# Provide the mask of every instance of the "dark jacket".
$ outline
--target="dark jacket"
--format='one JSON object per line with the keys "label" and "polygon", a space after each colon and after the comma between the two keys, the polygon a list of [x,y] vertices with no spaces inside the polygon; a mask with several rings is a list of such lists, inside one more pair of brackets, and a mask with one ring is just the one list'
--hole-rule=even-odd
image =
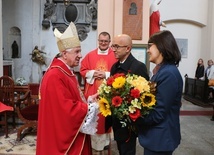
{"label": "dark jacket", "polygon": [[198,80],[199,79],[203,77],[204,75],[204,65],[198,65],[196,69],[195,76]]}
{"label": "dark jacket", "polygon": [[128,72],[134,74],[139,75],[143,77],[148,80],[149,80],[149,78],[146,66],[145,64],[139,61],[134,57],[133,56],[131,53],[123,64],[119,64],[121,63],[118,61],[111,67],[111,72],[110,70],[111,75],[113,75],[117,73],[123,73],[127,74]]}
{"label": "dark jacket", "polygon": [[181,102],[183,86],[183,81],[179,71],[175,65],[163,64],[158,71],[152,78],[151,81],[155,81],[157,83],[156,94],[156,105],[154,109],[147,115],[137,120],[137,122],[139,125],[139,132],[138,136],[140,144],[145,148],[154,151],[171,151],[175,150],[180,143],[181,138],[180,129],[180,122],[179,117]]}

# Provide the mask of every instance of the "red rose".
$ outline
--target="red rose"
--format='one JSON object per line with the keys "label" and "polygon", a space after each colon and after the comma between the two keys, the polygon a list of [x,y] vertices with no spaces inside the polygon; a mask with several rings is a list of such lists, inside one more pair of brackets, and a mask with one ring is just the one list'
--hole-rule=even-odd
{"label": "red rose", "polygon": [[114,81],[114,78],[113,77],[109,77],[107,80],[107,85],[110,86],[111,86]]}
{"label": "red rose", "polygon": [[131,96],[135,98],[139,98],[140,96],[140,91],[137,89],[132,89],[130,93]]}
{"label": "red rose", "polygon": [[130,120],[137,121],[135,120],[141,116],[140,109],[135,109],[137,110],[133,113],[131,113],[130,112],[129,117],[132,119]]}
{"label": "red rose", "polygon": [[120,96],[116,96],[114,97],[113,97],[112,101],[112,105],[116,107],[119,107],[122,103],[122,98]]}

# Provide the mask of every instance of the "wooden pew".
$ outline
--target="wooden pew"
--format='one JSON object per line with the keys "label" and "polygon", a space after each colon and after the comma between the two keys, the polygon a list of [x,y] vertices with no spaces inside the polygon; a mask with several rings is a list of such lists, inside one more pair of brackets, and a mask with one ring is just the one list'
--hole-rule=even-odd
{"label": "wooden pew", "polygon": [[190,78],[186,77],[185,78],[185,88],[183,96],[184,99],[191,102],[192,103],[199,106],[206,107],[213,107],[213,114],[212,119],[214,122],[214,98],[209,98],[209,92],[208,79],[203,80]]}

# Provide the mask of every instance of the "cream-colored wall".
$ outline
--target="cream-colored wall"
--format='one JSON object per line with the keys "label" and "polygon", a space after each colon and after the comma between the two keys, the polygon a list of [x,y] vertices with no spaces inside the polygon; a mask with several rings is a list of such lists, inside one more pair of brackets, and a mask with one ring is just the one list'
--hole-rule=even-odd
{"label": "cream-colored wall", "polygon": [[203,40],[207,40],[207,46],[202,47],[208,51],[208,58],[212,58],[210,59],[214,60],[214,43],[213,45],[214,41],[214,2],[213,0],[209,0],[208,17],[209,21],[208,19],[208,32],[205,36],[205,39]]}
{"label": "cream-colored wall", "polygon": [[[102,0],[99,0],[98,3],[98,33],[102,31],[106,31],[110,33],[112,37],[114,36],[122,33],[123,13],[123,7],[122,9],[123,4],[123,0],[110,0],[106,1]],[[143,0],[143,27],[142,40],[133,40],[133,43],[136,44],[146,44],[148,40],[149,34],[149,1],[147,0]]]}
{"label": "cream-colored wall", "polygon": [[[0,70],[0,76],[4,75],[3,74],[3,58],[2,43],[2,35],[0,35],[0,67],[1,65]],[[2,1],[0,1],[0,34],[2,34]]]}
{"label": "cream-colored wall", "polygon": [[97,30],[98,34],[103,31],[109,32],[108,33],[112,36],[114,33],[114,10],[113,8],[114,0],[110,0],[103,2],[105,1],[99,0],[98,1],[98,14],[97,19],[98,23],[97,26],[98,24]]}
{"label": "cream-colored wall", "polygon": [[213,7],[212,0],[178,0],[180,1],[174,0],[165,0],[161,2],[160,7],[161,19],[166,23],[167,27],[165,28],[161,28],[162,30],[165,29],[170,30],[174,34],[175,38],[179,38],[188,39],[188,53],[187,57],[183,58],[179,66],[179,69],[183,77],[186,73],[190,77],[194,77],[198,59],[202,58],[206,67],[207,65],[207,60],[211,58],[211,52],[209,49],[211,49],[211,44],[210,40],[214,34],[211,30],[214,25],[210,22],[211,21],[211,12]]}
{"label": "cream-colored wall", "polygon": [[[167,24],[166,28],[161,27],[162,30],[166,29],[171,31],[175,38],[188,39],[188,53],[187,57],[183,58],[180,64],[179,69],[183,78],[186,73],[190,77],[194,77],[197,62],[199,58],[204,58],[205,67],[208,59],[214,59],[214,44],[213,46],[214,38],[214,4],[213,0],[163,0],[160,5],[159,8],[161,15],[161,19]],[[122,33],[122,12],[123,0],[107,0],[109,1],[99,0],[98,3],[98,33],[102,30],[107,30],[113,35],[117,34]],[[149,27],[149,12],[150,0],[143,0],[143,36],[144,40],[140,41],[133,40],[135,44],[146,44],[148,39]],[[150,70],[152,70],[155,65],[150,63]]]}
{"label": "cream-colored wall", "polygon": [[207,25],[207,21],[208,19],[206,18],[208,13],[207,10],[208,4],[210,0],[162,0],[161,5],[160,3],[159,7],[161,14],[163,20],[172,20],[176,19],[189,20],[200,23],[206,25]]}

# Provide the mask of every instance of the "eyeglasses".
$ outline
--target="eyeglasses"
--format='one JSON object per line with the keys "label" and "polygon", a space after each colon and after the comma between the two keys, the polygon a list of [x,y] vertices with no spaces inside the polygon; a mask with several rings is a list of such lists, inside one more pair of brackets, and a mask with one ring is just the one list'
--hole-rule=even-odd
{"label": "eyeglasses", "polygon": [[107,43],[111,41],[108,40],[97,40],[101,43]]}
{"label": "eyeglasses", "polygon": [[117,50],[119,49],[117,48],[122,48],[127,47],[129,46],[120,46],[116,44],[112,44],[114,45],[111,45],[111,48],[116,51]]}
{"label": "eyeglasses", "polygon": [[147,46],[149,50],[151,46],[155,44],[153,43],[148,43],[148,45]]}

